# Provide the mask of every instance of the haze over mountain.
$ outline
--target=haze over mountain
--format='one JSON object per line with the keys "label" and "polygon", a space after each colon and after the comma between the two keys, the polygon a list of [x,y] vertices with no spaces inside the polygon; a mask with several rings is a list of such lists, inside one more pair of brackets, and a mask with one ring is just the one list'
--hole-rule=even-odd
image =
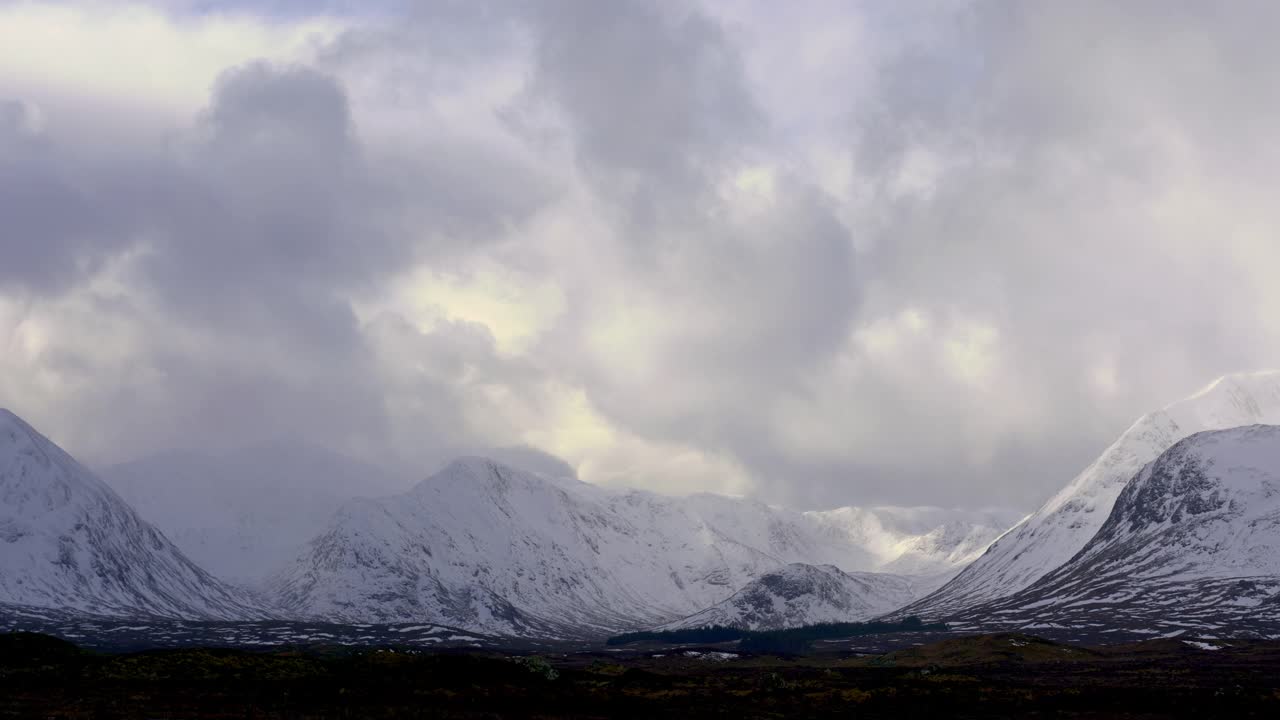
{"label": "haze over mountain", "polygon": [[127,617],[158,617],[201,619],[253,619],[265,615],[251,599],[198,567],[96,476],[8,410],[0,409],[0,603]]}
{"label": "haze over mountain", "polygon": [[1136,473],[1176,442],[1199,431],[1265,423],[1280,424],[1280,372],[1270,371],[1227,376],[1219,379],[1195,395],[1140,418],[1094,462],[1040,508],[994,543],[987,551],[944,587],[902,611],[939,618],[957,614],[968,608],[1012,594],[1027,587],[1071,559],[1092,539],[1109,515],[1117,497]]}
{"label": "haze over mountain", "polygon": [[304,544],[322,530],[339,507],[356,495],[387,495],[402,491],[410,485],[380,468],[325,449],[298,443],[281,443],[215,454],[180,450],[106,468],[101,476],[141,514],[156,524],[188,557],[220,578],[247,585],[256,583],[294,557]]}

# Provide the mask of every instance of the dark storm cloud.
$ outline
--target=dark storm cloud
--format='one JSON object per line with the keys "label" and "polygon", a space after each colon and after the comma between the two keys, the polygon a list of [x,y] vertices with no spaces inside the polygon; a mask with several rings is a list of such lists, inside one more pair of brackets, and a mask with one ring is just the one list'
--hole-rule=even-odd
{"label": "dark storm cloud", "polygon": [[120,218],[114,208],[97,204],[90,188],[82,185],[75,165],[59,155],[42,133],[38,109],[29,103],[0,99],[0,216],[3,228],[0,232],[0,291],[7,287],[29,293],[42,294],[59,291],[81,279],[120,246]]}
{"label": "dark storm cloud", "polygon": [[[847,232],[820,191],[777,167],[766,167],[768,191],[744,201],[752,217],[735,219],[733,203],[721,195],[770,157],[769,128],[747,85],[739,52],[715,21],[698,11],[635,3],[561,2],[537,6],[534,90],[538,100],[555,105],[570,128],[574,154],[593,193],[621,210],[615,230],[626,243],[632,274],[622,280],[643,301],[661,308],[664,328],[648,339],[657,369],[647,378],[627,377],[606,366],[578,368],[600,408],[622,425],[663,441],[693,441],[700,447],[736,454],[767,439],[767,410],[776,393],[788,391],[843,340],[856,299],[853,250]],[[580,331],[615,321],[592,314],[591,297],[606,290],[591,283],[579,289]],[[664,384],[664,392],[653,393],[654,379]]]}
{"label": "dark storm cloud", "polygon": [[557,104],[566,115],[576,153],[591,182],[621,197],[642,220],[645,215],[671,216],[679,200],[691,204],[698,201],[723,165],[749,149],[744,145],[759,133],[764,121],[743,82],[740,56],[716,23],[697,10],[630,1],[605,4],[573,0],[558,0],[529,7],[535,35],[535,70],[533,91]]}
{"label": "dark storm cloud", "polygon": [[[202,115],[197,130],[175,168],[175,183],[168,189],[148,235],[155,248],[144,267],[151,284],[178,310],[194,313],[199,319],[252,327],[275,316],[298,337],[316,336],[317,342],[330,348],[354,342],[351,313],[332,301],[341,293],[412,251],[386,243],[360,208],[371,195],[353,136],[345,95],[333,79],[311,70],[256,64],[226,72],[215,88],[211,105]],[[279,325],[267,325],[258,331],[279,331]]]}

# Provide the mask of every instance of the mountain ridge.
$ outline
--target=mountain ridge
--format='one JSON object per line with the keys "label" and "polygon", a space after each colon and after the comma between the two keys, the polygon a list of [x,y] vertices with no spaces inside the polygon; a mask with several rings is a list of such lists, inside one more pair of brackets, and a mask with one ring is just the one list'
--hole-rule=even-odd
{"label": "mountain ridge", "polygon": [[958,615],[956,622],[987,626],[1034,628],[1038,626],[1164,634],[1194,633],[1209,636],[1246,633],[1280,636],[1280,425],[1254,425],[1192,434],[1171,447],[1142,469],[1125,487],[1099,532],[1072,559],[1017,594],[978,606]]}

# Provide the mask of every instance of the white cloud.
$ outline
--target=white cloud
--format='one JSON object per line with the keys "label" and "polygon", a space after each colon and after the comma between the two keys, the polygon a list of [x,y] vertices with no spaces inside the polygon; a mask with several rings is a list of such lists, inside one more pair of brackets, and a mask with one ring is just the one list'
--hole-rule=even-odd
{"label": "white cloud", "polygon": [[[464,321],[482,325],[493,335],[498,351],[516,356],[525,353],[564,312],[565,298],[559,287],[543,278],[531,277],[504,266],[482,262],[476,269],[463,273],[440,272],[427,265],[414,269],[394,281],[382,304],[385,309],[391,309],[407,317],[422,331],[428,332],[442,321]],[[366,309],[361,314],[369,318],[378,311]]]}
{"label": "white cloud", "polygon": [[342,31],[343,23],[335,19],[270,20],[244,13],[178,17],[144,4],[19,2],[0,5],[0,91],[39,98],[69,99],[109,106],[137,106],[175,118],[182,118],[205,103],[215,78],[226,68],[252,60],[307,61],[318,48]]}

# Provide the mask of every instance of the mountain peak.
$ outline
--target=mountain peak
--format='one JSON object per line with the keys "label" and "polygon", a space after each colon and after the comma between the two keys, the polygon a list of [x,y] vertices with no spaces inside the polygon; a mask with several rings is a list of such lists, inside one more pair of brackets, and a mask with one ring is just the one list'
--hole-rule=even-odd
{"label": "mountain peak", "polygon": [[1280,371],[1271,370],[1224,375],[1189,397],[1165,408],[1163,412],[1180,426],[1196,431],[1203,429],[1216,429],[1263,422],[1280,414]]}
{"label": "mountain peak", "polygon": [[17,439],[15,433],[20,433],[33,440],[40,434],[37,431],[16,414],[6,408],[0,407],[0,431],[10,430],[9,437],[11,442]]}
{"label": "mountain peak", "polygon": [[500,490],[509,486],[513,480],[517,479],[523,482],[536,482],[542,480],[541,476],[506,465],[482,456],[461,456],[453,460],[421,482],[418,488],[434,488],[463,486],[475,488],[494,488]]}
{"label": "mountain peak", "polygon": [[1275,383],[1280,382],[1280,369],[1260,370],[1225,374],[1215,379],[1199,391],[1189,396],[1186,400],[1191,400],[1223,391],[1242,390],[1255,392],[1273,387]]}
{"label": "mountain peak", "polygon": [[445,488],[466,487],[476,491],[485,491],[505,494],[515,487],[521,487],[532,490],[542,488],[562,489],[591,487],[576,478],[568,477],[554,478],[535,471],[479,455],[464,455],[456,458],[418,484],[415,488],[419,491],[440,490]]}
{"label": "mountain peak", "polygon": [[23,514],[37,507],[56,508],[68,502],[77,494],[99,497],[112,495],[110,489],[51,441],[11,411],[0,408],[0,511],[0,515],[6,513]]}
{"label": "mountain peak", "polygon": [[484,456],[476,455],[465,455],[458,457],[451,461],[441,470],[439,474],[456,474],[489,475],[506,470],[514,470],[516,469]]}

